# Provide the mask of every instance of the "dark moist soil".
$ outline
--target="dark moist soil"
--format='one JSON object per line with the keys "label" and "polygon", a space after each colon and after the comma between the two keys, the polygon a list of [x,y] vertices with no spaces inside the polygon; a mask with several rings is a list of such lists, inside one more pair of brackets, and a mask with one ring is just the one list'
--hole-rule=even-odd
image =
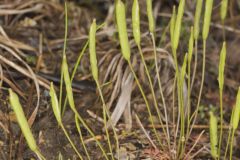
{"label": "dark moist soil", "polygon": [[[14,50],[42,79],[54,80],[56,86],[59,86],[59,81],[63,48],[64,34],[64,2],[60,1],[3,0],[0,4],[0,44]],[[115,85],[121,85],[114,76],[118,69],[112,69],[109,75],[105,77],[111,63],[120,66],[121,82],[124,73],[129,71],[127,64],[120,56],[120,48],[116,31],[114,16],[110,9],[114,7],[112,0],[76,0],[68,2],[68,39],[66,52],[70,71],[72,70],[80,52],[86,42],[90,24],[95,17],[98,24],[106,22],[105,26],[98,32],[97,41],[97,50],[99,62],[99,78],[101,84],[109,82],[102,87],[105,100],[108,105]],[[37,94],[33,81],[0,59],[0,75],[2,80],[0,92],[0,160],[15,159],[31,159],[36,157],[32,151],[28,148],[9,104],[7,89],[11,87],[19,95],[25,114],[29,118],[35,109],[37,102]],[[215,1],[210,34],[207,41],[206,74],[201,105],[195,128],[189,142],[186,147],[187,152],[192,147],[201,132],[206,130],[191,155],[203,147],[205,147],[194,159],[207,159],[211,157],[210,152],[208,124],[209,120],[208,112],[213,108],[219,108],[218,71],[219,54],[222,44],[222,28],[219,16],[219,7],[220,1]],[[39,109],[32,125],[32,130],[40,150],[47,159],[57,159],[61,154],[64,159],[77,159],[76,155],[61,129],[58,125],[52,111],[48,88],[40,86],[40,100]],[[240,5],[237,1],[230,1],[228,16],[226,23],[227,58],[225,72],[225,83],[223,99],[224,107],[224,124],[228,125],[234,103],[240,80],[240,51],[239,47],[240,41],[240,21],[239,17]],[[90,115],[88,110],[102,118],[102,107],[100,98],[90,72],[88,50],[85,51],[73,83],[77,84],[74,88],[75,102],[78,111],[101,141],[107,150],[102,123]],[[173,5],[178,5],[178,1],[166,1],[154,1],[154,6],[157,13],[156,43],[162,50],[159,62],[163,88],[168,108],[172,107],[172,88],[174,77],[174,70],[170,60],[172,56],[168,28],[166,28]],[[126,131],[123,118],[117,125],[122,159],[144,159],[149,157],[153,159],[169,159],[170,152],[154,149],[149,142],[133,116],[133,127],[131,131]],[[193,25],[194,5],[191,0],[187,0],[182,31],[181,44],[179,48],[178,58],[181,65],[188,45],[188,39],[190,31],[189,26]],[[132,110],[138,114],[144,126],[148,131],[153,141],[158,143],[149,126],[148,114],[138,88],[133,83],[133,89],[131,103]],[[140,0],[141,10],[142,48],[146,50],[145,54],[149,67],[153,66],[153,54],[151,50],[152,46],[148,30],[145,2]],[[74,116],[68,105],[62,120],[71,138],[86,160],[83,148],[80,143],[79,135],[75,125]],[[132,43],[132,60],[137,73],[151,103],[152,98],[136,46]],[[195,110],[201,80],[202,48],[202,43],[199,39],[199,55],[197,72],[192,94],[192,110]],[[104,159],[101,152],[87,131],[81,126],[84,138],[87,147],[92,159]],[[0,55],[20,66],[26,70],[26,66],[0,45]],[[234,145],[234,159],[240,159],[238,142],[240,134],[237,130]],[[126,1],[127,8],[128,26],[131,30],[131,8],[132,2]],[[223,146],[225,146],[228,132],[224,132]],[[119,92],[112,102],[112,106],[116,105]],[[27,12],[15,12],[25,9],[31,9]],[[159,134],[163,137],[162,129],[158,128]],[[154,69],[150,69],[151,75],[155,75]],[[10,12],[2,12],[1,8],[8,10]],[[9,37],[9,44],[3,33]],[[40,58],[40,65],[36,67]],[[51,77],[56,79],[49,79],[46,75]],[[171,132],[172,138],[175,133]],[[132,31],[130,37],[132,41]],[[167,146],[164,142],[165,150]],[[116,61],[112,61],[115,57]]]}

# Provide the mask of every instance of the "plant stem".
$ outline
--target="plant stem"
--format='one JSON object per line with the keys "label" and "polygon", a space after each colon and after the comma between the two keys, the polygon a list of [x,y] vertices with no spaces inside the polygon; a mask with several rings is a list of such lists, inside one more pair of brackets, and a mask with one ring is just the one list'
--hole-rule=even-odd
{"label": "plant stem", "polygon": [[[180,155],[182,153],[183,147],[183,139],[185,139],[184,136],[184,108],[182,94],[182,90],[179,73],[178,66],[177,56],[177,52],[176,49],[173,49],[173,53],[174,61],[176,69],[177,86],[178,102],[179,109],[178,116],[178,120],[177,124],[179,124],[179,120],[180,120],[180,128],[181,126],[180,133],[179,142],[178,144],[177,155]],[[177,125],[176,131],[176,135],[178,131],[178,127],[179,125]]]}
{"label": "plant stem", "polygon": [[[75,75],[80,62],[85,51],[89,43],[89,39],[85,44],[82,50],[79,55],[76,63],[75,63],[73,71],[71,75],[71,82],[72,82]],[[64,114],[66,109],[67,101],[67,96],[65,96],[63,108],[61,111],[62,111],[62,117]]]}
{"label": "plant stem", "polygon": [[136,82],[141,93],[145,102],[148,112],[151,124],[153,126],[153,130],[156,136],[160,146],[162,147],[163,150],[164,148],[161,142],[160,138],[158,134],[155,126],[153,121],[153,117],[151,111],[148,101],[142,87],[136,75],[132,65],[130,61],[128,61],[129,66],[131,71],[132,72]]}
{"label": "plant stem", "polygon": [[73,143],[68,134],[65,128],[62,123],[60,125],[62,129],[63,130],[65,135],[73,148],[77,154],[80,159],[83,160],[82,156],[80,154]]}
{"label": "plant stem", "polygon": [[223,96],[223,92],[220,88],[220,135],[219,139],[218,154],[220,158],[221,154],[221,147],[222,141],[223,127],[223,99],[222,101]]}
{"label": "plant stem", "polygon": [[227,153],[228,151],[228,147],[231,140],[230,137],[232,131],[232,127],[231,129],[230,127],[228,135],[227,143],[224,156],[224,160],[226,160]]}
{"label": "plant stem", "polygon": [[104,157],[105,157],[106,160],[110,160],[109,159],[106,153],[101,144],[98,140],[95,135],[91,130],[83,119],[79,114],[76,109],[73,109],[73,111],[77,117],[86,129],[94,139],[102,152]]}
{"label": "plant stem", "polygon": [[[177,133],[175,121],[175,91],[177,78],[175,74],[174,80],[173,89],[173,96],[172,94],[173,99],[172,103],[173,111],[173,116],[172,114],[173,118],[173,122],[174,128],[173,128],[176,132],[176,134],[174,134],[174,150],[176,150]],[[176,159],[176,155],[175,154],[174,159]]]}
{"label": "plant stem", "polygon": [[[67,2],[65,2],[65,12],[64,10],[65,14],[65,26],[64,41],[63,52],[63,56],[66,55],[67,38],[68,34],[68,13],[67,6]],[[63,86],[63,71],[61,71],[61,75],[60,88],[59,102],[60,112],[62,108],[60,107],[62,107],[61,102],[62,104],[62,92],[63,88],[62,90]]]}
{"label": "plant stem", "polygon": [[[158,63],[157,58],[156,46],[155,42],[154,35],[153,33],[150,33],[153,45],[154,54],[155,64],[156,71],[158,82],[158,84],[162,100],[164,111],[166,122],[166,130],[165,132],[165,128],[163,128],[163,130],[167,138],[168,146],[170,150],[170,137],[168,123],[168,118],[166,106],[165,100],[162,89],[161,81],[159,73]],[[160,121],[161,125],[162,123],[162,121],[160,116],[160,112],[158,108],[158,107],[156,108]],[[167,131],[167,134],[166,132]]]}
{"label": "plant stem", "polygon": [[99,82],[96,80],[97,87],[100,95],[101,100],[103,104],[103,109],[104,125],[108,141],[109,148],[111,153],[112,159],[114,160],[113,150],[111,144],[110,138],[107,126],[107,117],[109,118],[110,124],[113,130],[115,138],[117,144],[117,148],[118,158],[119,156],[119,146],[117,134],[115,129],[111,121],[111,118],[106,106],[106,104],[101,90]]}
{"label": "plant stem", "polygon": [[47,159],[43,156],[39,150],[35,151],[34,151],[37,156],[40,160],[45,160]]}
{"label": "plant stem", "polygon": [[180,158],[181,160],[184,152],[184,149],[185,139],[185,122],[184,107],[183,92],[183,80],[182,83],[179,79],[180,83],[179,81],[180,85],[180,110],[181,124],[180,135],[179,139],[181,146],[179,151],[181,151],[180,154]]}
{"label": "plant stem", "polygon": [[223,36],[223,40],[226,41],[226,37],[225,28],[225,22],[226,21],[222,20],[222,25],[223,27],[222,32]]}
{"label": "plant stem", "polygon": [[82,143],[84,150],[88,159],[89,160],[90,160],[90,157],[85,144],[83,138],[81,128],[80,128],[77,116],[75,114],[75,121],[76,127],[79,133],[81,143]]}
{"label": "plant stem", "polygon": [[195,78],[197,68],[197,64],[198,60],[197,62],[198,58],[198,41],[196,38],[195,43],[195,48],[194,46],[195,50],[195,62],[193,72],[191,84],[191,92],[192,90]]}
{"label": "plant stem", "polygon": [[188,108],[187,115],[187,134],[185,135],[188,135],[189,131],[190,124],[190,120],[191,106],[191,62],[189,62],[188,65],[188,93],[187,91],[188,95],[188,98],[187,103],[188,101],[187,108]]}
{"label": "plant stem", "polygon": [[205,75],[205,65],[206,61],[205,63],[206,59],[206,40],[203,40],[203,56],[202,71],[202,75],[200,87],[199,94],[198,98],[197,105],[196,109],[190,119],[190,124],[192,119],[193,119],[192,125],[190,129],[188,137],[191,135],[191,132],[196,121],[196,120],[198,113],[200,103],[202,94],[203,87]]}
{"label": "plant stem", "polygon": [[232,156],[233,146],[233,141],[234,137],[235,129],[233,129],[231,138],[230,149],[230,156],[229,160],[232,160]]}

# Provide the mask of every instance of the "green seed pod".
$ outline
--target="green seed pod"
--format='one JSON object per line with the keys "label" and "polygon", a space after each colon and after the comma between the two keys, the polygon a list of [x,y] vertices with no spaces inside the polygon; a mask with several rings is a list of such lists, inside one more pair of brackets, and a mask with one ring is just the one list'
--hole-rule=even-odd
{"label": "green seed pod", "polygon": [[217,119],[213,113],[211,111],[210,114],[210,136],[211,150],[211,154],[213,158],[217,158],[218,156],[218,137],[217,133],[218,135],[217,130],[218,129],[217,126],[218,124]]}
{"label": "green seed pod", "polygon": [[89,33],[89,45],[90,61],[92,73],[94,80],[96,80],[97,82],[98,78],[98,68],[97,64],[96,49],[96,20],[94,19],[92,24],[91,25]]}
{"label": "green seed pod", "polygon": [[193,33],[193,27],[191,27],[191,32],[189,40],[188,51],[188,62],[191,63],[193,51],[194,38]]}
{"label": "green seed pod", "polygon": [[182,18],[184,13],[185,1],[186,0],[180,0],[179,6],[178,7],[178,11],[175,24],[174,31],[173,47],[176,50],[178,47],[180,36],[181,29],[182,23]]}
{"label": "green seed pod", "polygon": [[219,73],[218,78],[219,86],[220,90],[223,90],[224,80],[224,70],[225,66],[226,52],[226,43],[224,42],[222,47],[220,55],[219,68]]}
{"label": "green seed pod", "polygon": [[137,45],[140,45],[141,38],[140,27],[140,20],[139,5],[138,0],[134,0],[132,8],[132,22],[133,34],[135,41]]}
{"label": "green seed pod", "polygon": [[77,109],[75,107],[73,95],[72,89],[70,76],[68,70],[68,66],[66,56],[64,53],[63,57],[63,61],[62,66],[63,76],[66,88],[67,96],[69,103],[69,104],[72,109],[73,110]]}
{"label": "green seed pod", "polygon": [[51,81],[50,90],[50,94],[52,106],[54,114],[58,123],[60,124],[62,123],[61,116],[61,112],[59,107],[58,100],[54,87],[53,83]]}
{"label": "green seed pod", "polygon": [[239,87],[237,96],[236,105],[234,109],[233,113],[232,117],[233,115],[232,120],[232,126],[235,131],[238,127],[240,115],[240,87]]}
{"label": "green seed pod", "polygon": [[16,93],[14,93],[10,88],[9,91],[9,97],[10,103],[15,114],[19,125],[24,136],[27,142],[29,147],[32,151],[37,152],[37,147],[36,143],[29,126],[27,120],[25,116],[21,105],[19,101],[19,99]]}
{"label": "green seed pod", "polygon": [[129,43],[128,36],[126,22],[125,7],[122,1],[121,0],[117,0],[116,3],[116,16],[117,26],[119,34],[119,38],[122,52],[124,58],[128,61],[130,61],[130,54],[131,56]]}
{"label": "green seed pod", "polygon": [[227,13],[228,1],[229,0],[222,0],[221,5],[220,16],[221,14],[221,20],[224,21],[226,17]]}
{"label": "green seed pod", "polygon": [[204,17],[203,30],[202,34],[203,40],[206,40],[208,36],[209,32],[210,25],[211,21],[212,9],[213,4],[213,0],[206,0],[205,9]]}
{"label": "green seed pod", "polygon": [[146,0],[147,9],[147,13],[149,26],[149,31],[152,33],[156,32],[155,31],[155,24],[154,20],[155,22],[152,9],[152,0]]}
{"label": "green seed pod", "polygon": [[170,22],[170,31],[171,45],[173,46],[174,32],[175,25],[176,15],[176,8],[177,7],[173,6],[173,11]]}
{"label": "green seed pod", "polygon": [[199,27],[200,23],[200,19],[201,15],[202,7],[203,0],[197,0],[196,10],[195,10],[194,25],[194,39],[197,40],[199,35],[200,29]]}

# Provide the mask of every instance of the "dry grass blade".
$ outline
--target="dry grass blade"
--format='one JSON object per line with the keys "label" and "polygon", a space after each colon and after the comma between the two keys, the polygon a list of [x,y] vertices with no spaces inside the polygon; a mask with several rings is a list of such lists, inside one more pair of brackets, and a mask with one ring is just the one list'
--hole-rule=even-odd
{"label": "dry grass blade", "polygon": [[185,156],[184,160],[185,159],[188,159],[191,153],[196,146],[200,140],[205,131],[204,129],[199,135],[196,140],[194,144],[193,144],[191,148]]}
{"label": "dry grass blade", "polygon": [[[35,78],[28,72],[30,71],[28,71],[22,67],[11,61],[1,55],[0,56],[0,62],[1,60],[4,64],[5,63],[19,72],[29,78],[31,79]],[[47,89],[50,89],[49,85],[43,81],[40,77],[36,77],[38,78],[37,80],[40,86],[42,86]],[[0,45],[1,47],[1,43]]]}
{"label": "dry grass blade", "polygon": [[[18,88],[18,86],[16,86],[13,82],[3,75],[0,75],[1,82],[3,82],[7,83],[10,87],[11,88],[25,100],[26,100],[26,95],[23,91]],[[2,88],[1,84],[0,87],[1,88]]]}
{"label": "dry grass blade", "polygon": [[12,9],[0,9],[0,15],[10,15],[21,14],[25,14],[31,12],[41,11],[43,7],[43,6],[42,4],[38,4],[30,8],[18,10]]}
{"label": "dry grass blade", "polygon": [[[121,117],[127,106],[130,101],[131,97],[132,88],[133,82],[133,77],[131,73],[130,73],[127,78],[128,79],[123,79],[123,83],[121,87],[121,93],[118,100],[115,108],[111,116],[111,121],[113,126],[115,126]],[[107,125],[108,129],[110,127],[110,123],[108,120]]]}
{"label": "dry grass blade", "polygon": [[152,146],[156,149],[158,149],[156,145],[155,145],[153,141],[150,137],[150,135],[149,135],[144,127],[141,122],[138,116],[136,115],[138,114],[135,114],[135,118],[136,118],[138,124],[144,133],[147,138],[150,142]]}
{"label": "dry grass blade", "polygon": [[[36,74],[35,74],[31,68],[18,54],[19,54],[23,53],[18,49],[14,47],[12,47],[16,50],[14,50],[9,47],[5,45],[0,44],[0,47],[4,49],[11,54],[25,66],[29,72],[30,76],[33,81],[34,82],[37,94],[37,102],[36,106],[29,119],[30,125],[30,127],[33,123],[35,119],[39,108],[40,98],[40,90],[39,85]],[[0,31],[4,36],[5,37],[9,39],[7,35],[1,27],[0,30]],[[5,61],[6,63],[7,61],[14,65],[13,66],[11,67],[15,66],[14,63],[13,63],[5,58]],[[4,59],[4,58],[2,55],[0,58],[3,59]],[[14,69],[18,70],[18,68],[16,68]],[[11,41],[8,42],[12,43]]]}

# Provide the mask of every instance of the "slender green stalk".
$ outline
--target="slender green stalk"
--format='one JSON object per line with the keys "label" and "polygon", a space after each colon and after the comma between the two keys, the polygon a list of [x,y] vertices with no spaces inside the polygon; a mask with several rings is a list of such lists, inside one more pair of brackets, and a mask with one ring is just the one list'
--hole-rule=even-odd
{"label": "slender green stalk", "polygon": [[[87,47],[88,47],[89,41],[87,41],[84,46],[80,53],[76,62],[74,66],[73,73],[72,71],[71,78],[71,82],[72,82],[75,75],[78,67],[82,58],[83,54],[84,54]],[[64,100],[64,103],[62,111],[62,117],[64,114],[66,109],[67,101],[67,95]]]}
{"label": "slender green stalk", "polygon": [[36,151],[35,152],[35,153],[39,159],[40,160],[46,160],[44,156],[43,156],[39,150],[38,150]]}
{"label": "slender green stalk", "polygon": [[[104,123],[104,127],[106,132],[107,140],[108,138],[108,143],[112,158],[114,160],[113,150],[112,148],[112,144],[110,139],[109,132],[107,126],[107,117],[110,118],[111,118],[107,108],[106,105],[101,89],[100,85],[98,81],[96,81],[97,86],[100,96],[101,100],[103,104],[103,113]],[[114,133],[116,143],[118,156],[119,158],[119,144],[117,134],[115,129],[113,125],[112,124],[111,119],[109,119],[110,121],[110,123]]]}
{"label": "slender green stalk", "polygon": [[193,121],[192,126],[189,133],[189,135],[190,135],[196,120],[198,113],[200,103],[201,99],[203,86],[204,82],[205,74],[206,56],[206,42],[209,32],[210,25],[212,12],[213,0],[206,0],[205,7],[204,19],[202,35],[203,43],[203,55],[202,72],[202,77],[200,87],[198,99],[197,106],[195,111],[190,119],[190,121],[191,121],[193,117]]}
{"label": "slender green stalk", "polygon": [[78,131],[80,138],[81,144],[82,144],[86,155],[88,160],[92,160],[91,159],[89,155],[88,151],[84,142],[82,133],[79,123],[77,116],[75,114],[75,121],[76,127]]}
{"label": "slender green stalk", "polygon": [[233,147],[233,143],[234,137],[235,129],[233,129],[231,137],[230,148],[230,155],[229,160],[232,160],[232,155]]}
{"label": "slender green stalk", "polygon": [[[176,134],[178,133],[179,119],[181,118],[180,114],[181,108],[181,102],[180,97],[181,93],[180,86],[180,80],[179,73],[178,64],[176,51],[177,50],[173,49],[173,55],[175,67],[176,72],[175,76],[176,75],[177,92],[178,108],[179,108],[178,111],[177,125],[176,130]],[[178,153],[180,152],[179,147],[180,149],[180,144],[179,142],[178,149]],[[180,142],[182,141],[180,140],[182,135],[181,134],[179,141]]]}
{"label": "slender green stalk", "polygon": [[[178,69],[177,54],[177,50],[179,43],[180,35],[181,33],[182,19],[184,12],[185,4],[185,0],[181,0],[178,7],[178,11],[176,17],[176,19],[172,19],[174,18],[174,14],[171,20],[172,22],[170,26],[171,39],[174,61],[176,69],[177,84],[178,102],[179,109],[178,120],[181,119],[180,123],[181,128],[179,141],[177,155],[181,154],[180,155],[181,157],[183,150],[183,145],[185,140],[184,133],[184,114],[182,117],[182,108],[184,107],[183,104],[183,100],[181,97],[182,92],[181,87],[179,73]],[[173,29],[173,27],[174,28],[174,32]],[[178,126],[177,129],[178,131]],[[174,27],[173,26],[174,24]]]}
{"label": "slender green stalk", "polygon": [[[153,45],[154,55],[155,66],[158,82],[159,87],[162,100],[164,108],[165,117],[166,121],[166,130],[164,126],[163,129],[163,131],[166,137],[169,149],[170,149],[170,137],[168,123],[168,118],[167,114],[165,101],[162,89],[161,84],[159,73],[158,63],[157,58],[156,48],[155,39],[155,22],[152,9],[152,0],[146,0],[147,9],[148,21],[149,26],[149,30],[151,37]],[[161,125],[163,125],[163,124],[159,108],[157,104],[157,102],[156,97],[154,92],[152,83],[150,77],[149,81],[152,88],[152,92],[154,100],[154,105],[157,112],[158,118]],[[145,64],[145,69],[147,73],[148,71],[146,66]],[[144,58],[142,58],[142,61],[144,61]]]}
{"label": "slender green stalk", "polygon": [[[193,50],[194,37],[193,32],[193,27],[191,27],[191,32],[189,40],[188,55],[188,85],[187,89],[188,87],[188,93],[187,91],[188,96],[187,105],[187,134],[186,134],[187,136],[186,137],[188,138],[189,129],[190,125],[190,121],[191,105],[191,65]],[[186,140],[187,142],[187,139]]]}
{"label": "slender green stalk", "polygon": [[203,56],[202,71],[202,75],[200,87],[199,93],[198,97],[197,106],[195,110],[190,119],[190,123],[192,120],[192,124],[189,132],[189,137],[191,133],[194,125],[195,124],[198,113],[199,108],[200,104],[200,102],[202,94],[203,85],[205,76],[205,65],[206,61],[205,63],[206,55],[206,41],[203,41]]}
{"label": "slender green stalk", "polygon": [[235,107],[234,105],[231,115],[231,117],[229,129],[227,141],[227,144],[225,148],[224,160],[226,160],[228,149],[229,145],[231,142],[231,137],[233,129],[232,123],[233,119],[233,115],[235,108]]}
{"label": "slender green stalk", "polygon": [[193,86],[196,74],[198,61],[198,41],[199,40],[195,39],[194,46],[195,52],[194,65],[192,77],[191,86],[191,92],[193,87]]}
{"label": "slender green stalk", "polygon": [[159,144],[162,148],[163,150],[163,145],[160,138],[158,133],[157,132],[155,125],[153,121],[153,116],[151,112],[150,106],[145,94],[141,85],[136,75],[132,65],[130,61],[128,61],[129,66],[131,71],[132,72],[136,82],[141,93],[147,108],[150,120],[151,125],[153,126],[153,130],[155,135],[157,139]]}
{"label": "slender green stalk", "polygon": [[179,79],[180,87],[180,92],[181,90],[180,99],[180,111],[181,123],[180,136],[179,141],[179,145],[180,147],[178,151],[180,152],[180,156],[179,157],[181,160],[184,153],[184,149],[185,149],[184,147],[186,139],[185,134],[185,114],[184,109],[183,88],[186,71],[186,68],[187,64],[188,54],[185,54],[184,61],[184,62],[181,69],[180,78],[179,76],[180,80]]}
{"label": "slender green stalk", "polygon": [[[160,112],[157,104],[156,95],[154,90],[153,85],[150,74],[149,72],[145,61],[144,58],[141,47],[139,45],[138,48],[141,58],[142,62],[144,65],[145,70],[150,86],[151,94],[152,92],[153,96],[154,105],[158,115],[158,118],[162,126],[163,123],[160,116]],[[164,131],[166,136],[169,148],[170,148],[170,137],[168,129],[169,128],[168,126],[168,122],[166,117],[166,121],[167,135],[165,131]],[[165,106],[166,106],[164,97],[162,96],[163,100],[162,100]],[[160,89],[161,95],[162,95],[162,89]],[[165,113],[166,115],[166,110]]]}
{"label": "slender green stalk", "polygon": [[174,32],[176,17],[176,8],[177,7],[173,6],[172,17],[171,15],[170,26],[170,34],[172,49],[173,47],[173,42],[174,36]]}
{"label": "slender green stalk", "polygon": [[[163,93],[161,82],[160,76],[159,74],[159,70],[157,56],[155,40],[154,35],[153,33],[150,33],[153,45],[154,54],[155,66],[158,82],[158,84],[160,92],[161,97],[163,104],[164,111],[166,123],[166,132],[164,127],[163,126],[163,130],[167,138],[168,146],[170,150],[170,137],[168,121],[168,116],[166,106],[165,99]],[[160,111],[157,105],[157,102],[155,102],[156,104],[155,103],[155,108],[157,112],[161,125],[163,124],[161,116]]]}
{"label": "slender green stalk", "polygon": [[202,9],[203,0],[197,0],[195,15],[194,20],[194,26],[193,30],[194,34],[192,35],[194,35],[195,45],[195,62],[194,66],[192,79],[191,86],[191,91],[194,83],[197,67],[198,47],[198,40],[200,29],[200,21]]}
{"label": "slender green stalk", "polygon": [[83,160],[82,156],[81,155],[78,151],[71,139],[68,134],[63,124],[62,123],[58,124],[60,125],[65,135],[73,148],[77,154],[80,159]]}
{"label": "slender green stalk", "polygon": [[98,146],[102,152],[105,159],[108,160],[109,160],[108,156],[107,156],[106,152],[99,141],[96,137],[94,133],[92,131],[88,126],[81,116],[79,114],[76,109],[74,109],[72,108],[73,111],[79,120],[85,128],[89,133],[91,136],[92,137],[93,137]]}
{"label": "slender green stalk", "polygon": [[[67,2],[65,2],[65,26],[64,41],[63,56],[66,55],[67,38],[68,34],[68,13],[67,6]],[[62,103],[62,99],[63,83],[63,71],[61,71],[61,75],[60,86],[59,103],[60,109],[61,110]]]}
{"label": "slender green stalk", "polygon": [[[176,83],[177,79],[176,75],[175,73],[173,86],[172,101],[172,111],[173,125],[174,126],[173,129],[175,131],[177,131],[176,126],[176,122],[175,124],[176,121],[175,110],[176,112],[175,108],[176,110],[175,103],[175,96],[176,98],[175,93],[176,85],[177,81]],[[176,146],[177,136],[177,132],[175,132],[174,137],[174,142],[173,140],[174,144],[173,142],[174,146],[174,150],[176,150]],[[176,155],[174,157],[176,160]]]}
{"label": "slender green stalk", "polygon": [[226,160],[228,149],[229,145],[231,142],[232,128],[231,126],[229,129],[229,130],[227,142],[226,148],[225,149],[224,160]]}

